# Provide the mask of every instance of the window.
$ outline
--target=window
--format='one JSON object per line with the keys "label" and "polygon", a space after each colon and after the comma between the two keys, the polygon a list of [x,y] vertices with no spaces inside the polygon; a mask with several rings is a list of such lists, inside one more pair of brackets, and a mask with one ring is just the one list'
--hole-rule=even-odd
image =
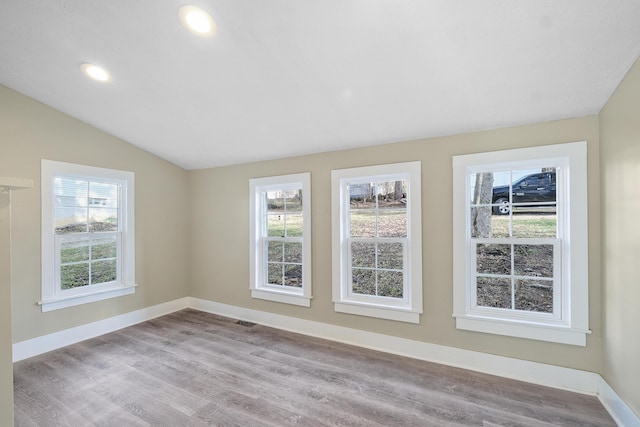
{"label": "window", "polygon": [[333,298],[336,311],[347,313],[415,323],[419,323],[419,315],[422,311],[421,198],[421,162],[404,163],[336,170],[332,171],[333,239]]}
{"label": "window", "polygon": [[586,142],[458,156],[453,158],[454,180],[454,313],[458,329],[470,330],[585,346],[588,329],[588,254]]}
{"label": "window", "polygon": [[251,286],[251,297],[309,307],[311,296],[311,256],[310,173],[297,174],[254,179],[250,179],[251,239]]}
{"label": "window", "polygon": [[44,312],[129,294],[135,292],[134,225],[134,173],[51,161],[42,159],[42,299],[40,303]]}

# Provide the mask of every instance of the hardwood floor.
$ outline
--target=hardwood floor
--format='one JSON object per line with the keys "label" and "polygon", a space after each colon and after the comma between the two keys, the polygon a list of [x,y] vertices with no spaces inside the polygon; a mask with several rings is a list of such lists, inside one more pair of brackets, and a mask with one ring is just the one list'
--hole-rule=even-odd
{"label": "hardwood floor", "polygon": [[373,426],[616,426],[597,398],[378,352],[281,331],[263,326],[237,323],[233,320],[194,310],[188,309],[16,363],[14,367],[15,426],[233,426],[334,426],[338,425]]}

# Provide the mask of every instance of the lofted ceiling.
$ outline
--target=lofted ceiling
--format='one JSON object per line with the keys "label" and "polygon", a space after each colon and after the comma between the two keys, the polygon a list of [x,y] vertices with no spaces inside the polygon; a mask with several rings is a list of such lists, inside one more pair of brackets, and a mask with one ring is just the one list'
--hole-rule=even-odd
{"label": "lofted ceiling", "polygon": [[[192,3],[210,12],[217,24],[217,34],[210,38],[198,37],[184,29],[177,16],[182,0],[4,0],[0,2],[0,83],[88,123],[188,170],[312,153],[597,114],[640,53],[640,3],[636,0],[241,0],[196,0]],[[105,84],[88,79],[79,69],[84,61],[104,66],[113,78]]]}

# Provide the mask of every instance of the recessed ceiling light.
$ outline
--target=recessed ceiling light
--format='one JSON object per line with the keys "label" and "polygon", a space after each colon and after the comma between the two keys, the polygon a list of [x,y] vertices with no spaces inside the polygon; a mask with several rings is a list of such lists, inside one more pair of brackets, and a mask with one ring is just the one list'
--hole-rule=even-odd
{"label": "recessed ceiling light", "polygon": [[102,82],[108,82],[111,78],[110,74],[103,68],[93,64],[87,63],[83,63],[80,67],[83,73],[95,80]]}
{"label": "recessed ceiling light", "polygon": [[214,35],[217,29],[217,27],[213,19],[209,13],[198,7],[191,5],[184,5],[179,10],[179,18],[182,25],[194,34],[205,37],[210,37]]}

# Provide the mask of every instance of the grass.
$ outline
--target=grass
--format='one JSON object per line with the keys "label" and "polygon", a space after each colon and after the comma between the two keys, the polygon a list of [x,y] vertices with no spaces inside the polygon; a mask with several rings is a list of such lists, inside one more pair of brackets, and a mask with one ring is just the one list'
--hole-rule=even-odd
{"label": "grass", "polygon": [[477,302],[478,306],[497,308],[539,312],[544,313],[553,313],[553,287],[549,281],[515,280],[513,304],[515,302],[515,308],[512,303],[512,294],[511,281],[507,279],[491,277],[478,277],[477,286]]}
{"label": "grass", "polygon": [[[511,263],[511,244],[478,244],[477,249],[477,272],[481,274],[502,275],[506,277],[477,277],[477,302],[479,306],[546,313],[553,312],[553,281],[548,279],[553,278],[553,245],[514,244],[513,273]],[[492,215],[492,238],[509,237],[509,226],[511,225],[514,237],[529,238],[555,238],[557,234],[557,221],[555,213],[514,212],[512,216],[506,215]],[[520,278],[517,276],[541,277],[537,280]],[[516,276],[513,289],[511,283],[511,272]]]}
{"label": "grass", "polygon": [[267,229],[269,237],[303,237],[303,217],[301,213],[294,213],[296,214],[289,213],[285,214],[279,214],[269,215],[268,220]]}
{"label": "grass", "polygon": [[94,245],[90,246],[87,239],[80,242],[64,243],[61,252],[61,287],[63,290],[95,284],[111,282],[117,279],[117,261],[114,259],[117,255],[117,248],[115,242]]}
{"label": "grass", "polygon": [[[480,275],[477,279],[477,302],[478,306],[549,313],[553,312],[553,261],[554,252],[553,245],[547,244],[541,245],[513,244],[513,271],[511,258],[512,244],[478,244],[476,248],[476,270]],[[515,280],[513,289],[511,279],[512,272]],[[492,275],[491,277],[483,276],[483,274]]]}
{"label": "grass", "polygon": [[67,289],[110,282],[117,279],[117,265],[116,260],[100,260],[102,261],[84,262],[75,264],[61,265],[61,289]]}
{"label": "grass", "polygon": [[[399,298],[403,298],[403,243],[392,242],[386,243],[376,243],[364,241],[353,241],[351,248],[351,255],[353,268],[352,275],[352,291],[357,294]],[[365,209],[353,209],[350,213],[350,236],[355,237],[367,238],[376,237],[407,237],[407,219],[406,208],[399,202],[387,209],[378,209],[378,215],[372,210],[367,210],[368,206],[358,206]]]}
{"label": "grass", "polygon": [[302,244],[298,242],[283,242],[279,240],[271,240],[267,242],[267,256],[268,266],[267,277],[268,283],[274,285],[298,287],[302,287]]}
{"label": "grass", "polygon": [[352,291],[357,294],[383,296],[397,298],[402,298],[403,294],[403,273],[400,271],[386,271],[366,269],[357,268],[353,268],[352,281]]}
{"label": "grass", "polygon": [[362,241],[354,241],[351,245],[351,256],[353,268],[352,277],[352,289],[354,293],[360,294],[402,298],[403,294],[403,244],[395,242],[386,243]]}
{"label": "grass", "polygon": [[299,287],[302,287],[302,266],[299,264],[275,263],[268,263],[268,283],[272,285]]}
{"label": "grass", "polygon": [[[406,210],[393,210],[380,210],[377,218],[378,224],[377,223],[379,237],[407,237],[407,219]],[[361,211],[355,210],[350,212],[350,232],[352,237],[376,237],[376,216],[374,211]]]}
{"label": "grass", "polygon": [[63,244],[63,248],[61,251],[61,261],[63,264],[67,263],[85,261],[89,261],[89,251],[91,250],[92,254],[91,258],[95,260],[96,259],[115,258],[117,255],[117,248],[115,242],[111,243],[107,243],[90,246],[88,244],[79,246],[78,243],[73,243],[73,246],[68,244]]}
{"label": "grass", "polygon": [[555,214],[536,214],[516,213],[514,212],[513,216],[505,215],[492,215],[492,237],[508,237],[510,221],[512,220],[513,236],[525,238],[553,238],[557,236],[557,220]]}

